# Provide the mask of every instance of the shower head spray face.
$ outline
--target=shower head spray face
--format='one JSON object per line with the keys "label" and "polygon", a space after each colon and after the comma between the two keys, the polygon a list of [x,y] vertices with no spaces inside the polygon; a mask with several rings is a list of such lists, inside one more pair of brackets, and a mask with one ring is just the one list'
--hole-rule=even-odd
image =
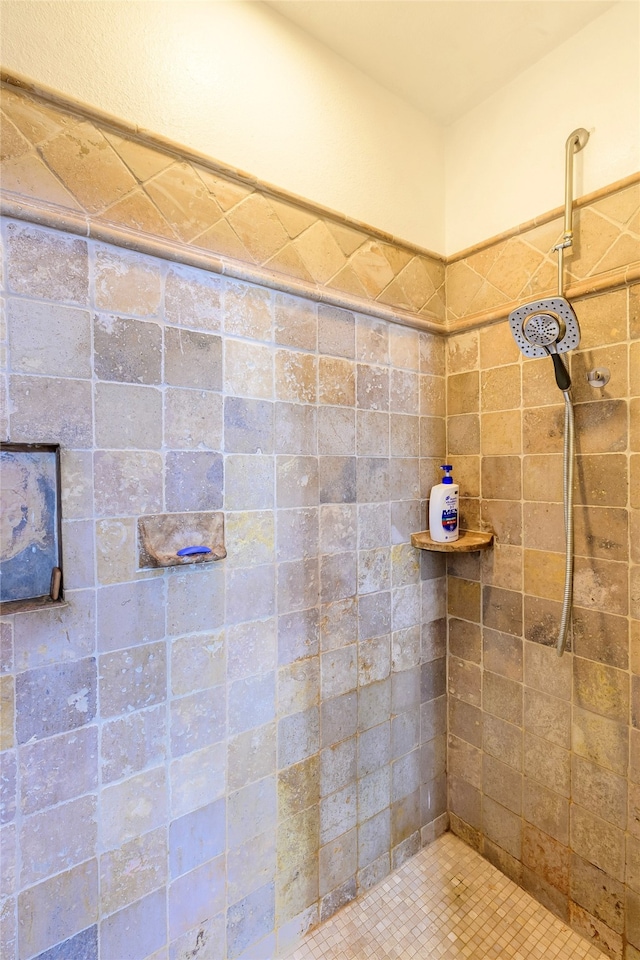
{"label": "shower head spray face", "polygon": [[534,313],[528,317],[523,325],[523,333],[529,343],[547,348],[553,352],[556,344],[562,340],[565,330],[565,324],[557,315],[549,313]]}
{"label": "shower head spray face", "polygon": [[519,307],[510,314],[509,323],[515,340],[522,353],[528,357],[544,357],[554,353],[560,354],[576,348],[580,341],[580,330],[577,317],[570,303],[564,297],[553,297],[530,302]]}

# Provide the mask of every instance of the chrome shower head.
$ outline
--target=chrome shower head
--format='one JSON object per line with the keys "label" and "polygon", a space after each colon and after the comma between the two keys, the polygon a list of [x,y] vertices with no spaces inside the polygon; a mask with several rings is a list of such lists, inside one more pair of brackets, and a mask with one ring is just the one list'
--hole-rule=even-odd
{"label": "chrome shower head", "polygon": [[522,353],[528,357],[543,357],[549,355],[549,345],[553,343],[558,354],[578,347],[580,340],[580,330],[577,317],[571,304],[563,297],[554,297],[532,301],[517,308],[509,315],[509,323],[515,340]]}
{"label": "chrome shower head", "polygon": [[557,384],[561,390],[568,390],[570,386],[569,374],[559,355],[578,346],[580,341],[580,331],[577,317],[570,303],[563,297],[554,297],[531,302],[516,309],[509,315],[509,323],[515,340],[523,354],[528,357],[537,357],[552,356]]}

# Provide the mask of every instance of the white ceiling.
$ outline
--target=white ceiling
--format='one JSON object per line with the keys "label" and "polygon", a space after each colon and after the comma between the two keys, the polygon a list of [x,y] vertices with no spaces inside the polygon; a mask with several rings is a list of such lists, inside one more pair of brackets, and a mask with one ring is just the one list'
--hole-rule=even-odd
{"label": "white ceiling", "polygon": [[614,0],[267,0],[267,4],[384,86],[415,106],[433,121],[447,126],[612,6]]}

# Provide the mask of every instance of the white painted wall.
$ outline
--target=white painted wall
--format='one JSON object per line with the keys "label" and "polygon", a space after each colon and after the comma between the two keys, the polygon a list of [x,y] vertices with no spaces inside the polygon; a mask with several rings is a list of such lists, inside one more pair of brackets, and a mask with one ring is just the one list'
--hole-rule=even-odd
{"label": "white painted wall", "polygon": [[591,133],[586,148],[575,156],[575,198],[640,170],[640,5],[632,2],[617,4],[447,129],[445,153],[446,187],[446,253],[452,253],[526,221],[564,203],[564,145],[569,134],[577,127],[584,127]]}
{"label": "white painted wall", "polygon": [[392,94],[271,9],[257,2],[123,2],[44,0],[2,0],[1,11],[3,66],[191,147],[267,181],[437,252],[444,248],[443,131],[412,106]]}

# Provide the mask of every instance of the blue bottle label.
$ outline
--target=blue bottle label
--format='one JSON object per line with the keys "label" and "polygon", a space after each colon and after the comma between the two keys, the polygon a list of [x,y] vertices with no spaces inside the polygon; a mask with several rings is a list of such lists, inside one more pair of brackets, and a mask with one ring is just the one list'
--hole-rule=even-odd
{"label": "blue bottle label", "polygon": [[442,516],[442,526],[445,531],[449,532],[453,532],[456,530],[458,523],[458,514],[455,508],[444,509]]}

